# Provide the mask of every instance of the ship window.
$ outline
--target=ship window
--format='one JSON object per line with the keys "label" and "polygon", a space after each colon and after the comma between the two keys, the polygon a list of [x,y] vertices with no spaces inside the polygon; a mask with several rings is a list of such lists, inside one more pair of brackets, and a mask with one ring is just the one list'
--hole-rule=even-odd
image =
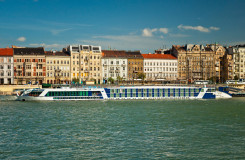
{"label": "ship window", "polygon": [[170,89],[170,93],[173,93],[173,89]]}

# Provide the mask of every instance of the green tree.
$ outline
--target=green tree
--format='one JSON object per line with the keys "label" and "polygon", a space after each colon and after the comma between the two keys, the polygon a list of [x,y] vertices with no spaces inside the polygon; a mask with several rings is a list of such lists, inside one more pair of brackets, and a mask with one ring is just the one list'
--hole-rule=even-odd
{"label": "green tree", "polygon": [[114,80],[115,81],[112,77],[110,77],[108,78],[108,82],[110,82],[112,84],[114,84]]}
{"label": "green tree", "polygon": [[123,78],[119,76],[117,76],[117,79],[118,83],[123,80]]}
{"label": "green tree", "polygon": [[79,78],[75,78],[75,76],[72,80],[73,83],[79,83]]}
{"label": "green tree", "polygon": [[145,73],[137,73],[137,79],[142,79],[143,82],[146,77]]}

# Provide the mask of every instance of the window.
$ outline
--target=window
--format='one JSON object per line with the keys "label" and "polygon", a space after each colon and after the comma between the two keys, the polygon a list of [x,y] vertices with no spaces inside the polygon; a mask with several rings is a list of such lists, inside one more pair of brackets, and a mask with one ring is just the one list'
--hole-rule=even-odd
{"label": "window", "polygon": [[31,65],[26,65],[26,69],[31,69]]}

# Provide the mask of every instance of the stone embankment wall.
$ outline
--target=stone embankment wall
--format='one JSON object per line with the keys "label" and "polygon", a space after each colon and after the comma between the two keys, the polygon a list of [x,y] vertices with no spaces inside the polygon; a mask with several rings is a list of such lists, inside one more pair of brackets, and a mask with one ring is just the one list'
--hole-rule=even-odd
{"label": "stone embankment wall", "polygon": [[39,85],[0,85],[0,95],[11,95],[16,94],[15,91],[16,90],[27,89],[36,88],[40,88],[43,86]]}

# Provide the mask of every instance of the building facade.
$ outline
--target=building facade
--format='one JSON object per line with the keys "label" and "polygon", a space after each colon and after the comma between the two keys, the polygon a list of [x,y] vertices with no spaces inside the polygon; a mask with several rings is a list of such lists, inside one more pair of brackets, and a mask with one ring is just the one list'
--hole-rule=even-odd
{"label": "building facade", "polygon": [[144,71],[143,69],[144,65],[143,61],[144,59],[140,52],[141,51],[129,51],[125,53],[127,54],[126,55],[128,60],[128,79],[126,80],[132,80],[137,79],[137,74],[139,73],[143,73]]}
{"label": "building facade", "polygon": [[14,74],[13,57],[13,49],[11,48],[0,48],[0,85],[5,84],[13,84],[14,82]]}
{"label": "building facade", "polygon": [[174,45],[172,46],[172,50],[173,54],[177,56],[178,60],[178,79],[181,81],[186,81],[186,83],[192,83],[197,80],[202,80],[215,79],[216,74],[215,63],[215,52],[209,47],[205,47],[202,45],[193,45],[189,44],[185,46]]}
{"label": "building facade", "polygon": [[79,82],[82,83],[86,81],[94,81],[96,85],[97,84],[100,84],[102,81],[101,61],[102,54],[100,46],[85,45],[81,45],[73,46],[69,45],[71,46],[68,46],[67,50],[70,54],[71,58],[71,67],[70,65],[71,71],[71,80],[75,79],[79,79]]}
{"label": "building facade", "polygon": [[226,47],[226,52],[222,59],[222,61],[224,68],[223,67],[224,71],[222,77],[222,82],[226,82],[226,80],[233,80],[234,78],[234,68],[233,53],[233,49],[232,47],[228,47],[227,49]]}
{"label": "building facade", "polygon": [[217,44],[207,44],[207,46],[211,48],[215,53],[215,73],[216,81],[219,82],[225,82],[225,80],[228,75],[227,71],[225,67],[228,67],[226,66],[225,65],[232,62],[227,62],[231,59],[230,58],[226,53],[226,48],[221,45]]}
{"label": "building facade", "polygon": [[41,84],[45,82],[46,72],[46,61],[45,57],[44,48],[39,47],[41,48],[13,48],[14,68],[14,84]]}
{"label": "building facade", "polygon": [[45,51],[46,59],[46,75],[45,82],[49,84],[69,84],[71,83],[70,74],[70,55],[66,52],[48,51],[46,53]]}
{"label": "building facade", "polygon": [[233,52],[234,68],[234,78],[237,79],[245,79],[245,44],[244,46],[238,45],[239,46],[234,46],[233,48]]}
{"label": "building facade", "polygon": [[109,80],[107,79],[111,77],[115,80],[127,80],[128,76],[127,64],[128,63],[127,56],[125,51],[107,50],[102,50],[102,58],[101,62],[102,66],[102,75],[104,80]]}
{"label": "building facade", "polygon": [[152,81],[159,80],[169,80],[167,81],[176,80],[177,78],[177,58],[169,54],[142,54],[142,55],[144,58],[144,72],[146,76],[146,80]]}

